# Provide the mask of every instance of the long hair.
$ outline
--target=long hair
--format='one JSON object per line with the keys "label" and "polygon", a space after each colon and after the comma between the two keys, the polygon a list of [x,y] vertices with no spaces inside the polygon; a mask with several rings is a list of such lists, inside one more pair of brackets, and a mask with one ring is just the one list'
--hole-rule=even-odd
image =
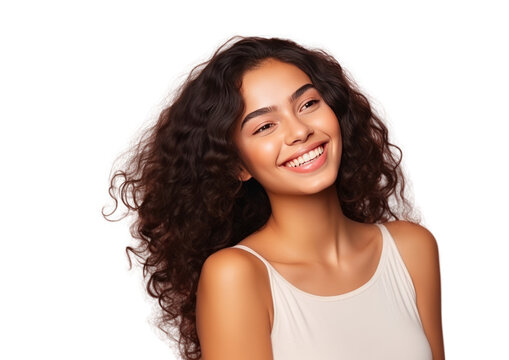
{"label": "long hair", "polygon": [[[194,67],[169,104],[160,114],[156,123],[146,130],[129,152],[129,158],[111,178],[109,194],[115,201],[115,208],[106,219],[118,208],[117,194],[127,208],[137,215],[129,230],[137,245],[125,247],[130,264],[133,254],[142,265],[148,294],[157,299],[161,308],[157,326],[179,345],[180,354],[186,359],[200,359],[201,351],[196,329],[195,312],[197,284],[202,266],[207,257],[220,249],[234,245],[261,227],[268,220],[271,210],[268,197],[262,186],[253,178],[245,182],[238,180],[241,162],[232,137],[234,126],[245,110],[240,91],[242,75],[269,57],[295,65],[308,75],[315,87],[338,118],[343,142],[342,158],[335,185],[344,216],[363,223],[374,223],[403,218],[415,222],[410,216],[411,204],[406,198],[404,175],[400,165],[402,153],[399,147],[389,142],[387,129],[370,105],[368,100],[333,57],[321,49],[308,49],[288,39],[234,36],[218,48],[209,60]],[[393,149],[399,150],[399,157],[394,154]]]}

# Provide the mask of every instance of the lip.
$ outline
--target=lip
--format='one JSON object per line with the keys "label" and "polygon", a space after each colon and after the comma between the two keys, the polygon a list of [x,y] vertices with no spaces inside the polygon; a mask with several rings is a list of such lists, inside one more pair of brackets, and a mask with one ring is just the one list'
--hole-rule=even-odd
{"label": "lip", "polygon": [[300,166],[294,167],[283,166],[285,169],[293,172],[305,174],[306,173],[313,173],[324,166],[325,162],[327,161],[328,153],[328,142],[323,145],[324,150],[322,154],[305,164]]}
{"label": "lip", "polygon": [[311,144],[299,150],[293,154],[285,160],[280,163],[279,166],[284,166],[285,163],[298,157],[321,145],[325,144],[328,141],[320,141]]}

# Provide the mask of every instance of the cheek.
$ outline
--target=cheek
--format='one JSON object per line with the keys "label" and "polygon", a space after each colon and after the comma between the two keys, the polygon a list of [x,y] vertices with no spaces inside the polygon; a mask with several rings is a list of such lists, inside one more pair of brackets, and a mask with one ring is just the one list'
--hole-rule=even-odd
{"label": "cheek", "polygon": [[245,156],[255,173],[257,171],[257,167],[266,165],[270,165],[277,164],[278,156],[278,147],[274,143],[267,141],[254,142],[248,145],[246,149]]}
{"label": "cheek", "polygon": [[341,142],[342,138],[341,130],[340,125],[337,119],[334,119],[333,126],[334,126],[334,130],[336,133],[338,137],[340,142]]}
{"label": "cheek", "polygon": [[264,154],[268,156],[273,156],[271,157],[277,156],[277,147],[275,143],[271,142],[265,142],[261,144],[260,144],[258,152],[261,154]]}
{"label": "cheek", "polygon": [[341,137],[340,124],[332,109],[330,109],[328,115],[327,127],[328,127],[330,133],[337,135],[340,139]]}

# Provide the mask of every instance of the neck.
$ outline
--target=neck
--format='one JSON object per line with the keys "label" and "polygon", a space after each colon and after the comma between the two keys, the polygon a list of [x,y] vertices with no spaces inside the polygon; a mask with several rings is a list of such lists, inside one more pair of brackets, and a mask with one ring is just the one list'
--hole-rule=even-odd
{"label": "neck", "polygon": [[323,191],[310,195],[292,195],[268,194],[271,204],[272,213],[265,227],[280,249],[290,258],[312,263],[320,263],[335,266],[339,263],[340,253],[349,248],[348,230],[352,228],[353,221],[344,216],[337,195],[335,186],[331,186]]}

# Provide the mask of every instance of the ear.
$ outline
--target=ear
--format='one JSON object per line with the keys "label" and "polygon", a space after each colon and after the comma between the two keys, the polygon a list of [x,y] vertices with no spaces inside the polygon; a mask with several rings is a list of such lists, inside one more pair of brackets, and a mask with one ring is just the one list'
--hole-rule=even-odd
{"label": "ear", "polygon": [[239,176],[239,180],[243,181],[244,182],[249,180],[252,176],[249,172],[249,171],[246,170],[244,166],[241,166],[241,170]]}

